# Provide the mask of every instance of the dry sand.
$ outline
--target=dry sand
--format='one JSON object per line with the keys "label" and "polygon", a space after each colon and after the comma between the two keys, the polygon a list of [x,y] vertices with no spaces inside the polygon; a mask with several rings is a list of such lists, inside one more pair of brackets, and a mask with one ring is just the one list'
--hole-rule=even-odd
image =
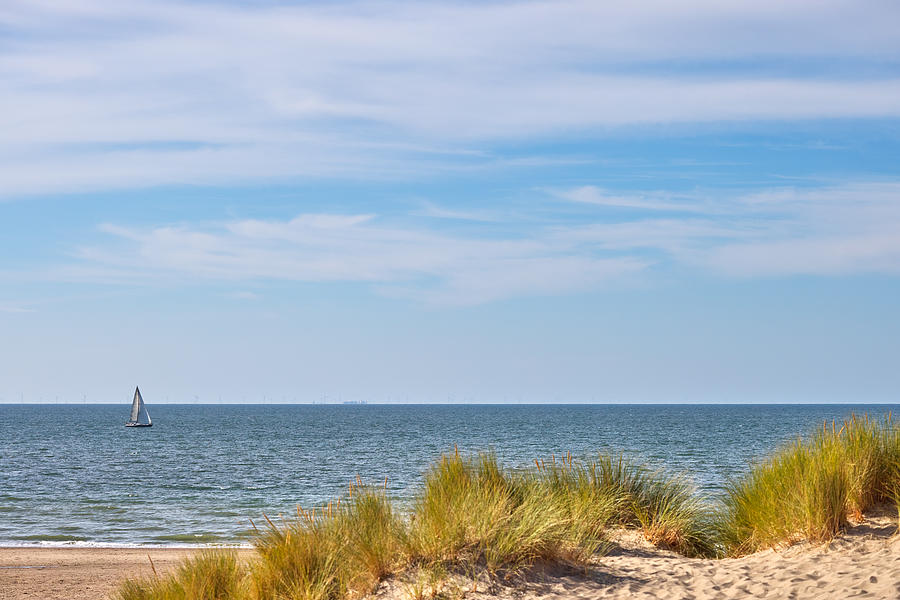
{"label": "dry sand", "polygon": [[826,546],[796,546],[779,552],[767,551],[737,559],[712,560],[690,559],[652,548],[626,547],[601,560],[593,578],[558,576],[534,585],[534,593],[542,598],[689,599],[705,600],[740,598],[816,599],[843,599],[855,597],[893,599],[900,598],[900,539],[893,535],[897,528],[896,521],[888,525],[868,523],[855,527],[845,536]]}
{"label": "dry sand", "polygon": [[194,551],[190,549],[78,548],[55,547],[51,548],[31,547],[0,548],[0,600],[106,600],[123,579],[130,577],[151,576],[150,556],[157,571],[161,574],[170,570]]}
{"label": "dry sand", "polygon": [[[885,512],[849,529],[844,536],[825,546],[799,545],[779,551],[768,551],[737,559],[715,560],[689,559],[649,546],[634,535],[624,535],[616,549],[587,572],[544,572],[514,584],[490,585],[483,579],[473,587],[472,579],[458,578],[444,584],[445,597],[472,600],[545,600],[566,598],[601,599],[677,599],[772,598],[796,600],[815,600],[855,598],[900,599],[900,537],[896,536],[896,517]],[[97,600],[106,598],[126,575],[151,575],[148,553],[160,573],[171,569],[192,550],[151,549],[0,548],[0,600]],[[378,600],[408,600],[410,591],[407,584],[394,580],[385,582],[374,596]]]}

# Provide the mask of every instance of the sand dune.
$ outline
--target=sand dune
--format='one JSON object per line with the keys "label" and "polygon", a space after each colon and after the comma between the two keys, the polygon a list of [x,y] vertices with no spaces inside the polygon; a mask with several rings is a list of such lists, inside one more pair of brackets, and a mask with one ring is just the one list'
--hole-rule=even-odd
{"label": "sand dune", "polygon": [[[451,598],[462,593],[468,600],[509,599],[523,600],[586,599],[645,599],[698,600],[767,598],[791,600],[834,600],[859,597],[885,599],[900,599],[900,537],[895,535],[897,528],[896,514],[884,511],[849,529],[844,535],[827,545],[800,544],[780,551],[767,551],[740,558],[719,560],[690,559],[650,546],[633,533],[622,536],[616,549],[602,559],[588,572],[545,572],[513,585],[487,587],[487,581],[478,582],[473,593],[471,581],[458,580],[446,583],[445,590]],[[386,582],[376,595],[385,600],[405,600],[409,597],[408,586],[398,582]]]}
{"label": "sand dune", "polygon": [[[768,598],[791,599],[900,598],[900,537],[896,536],[896,519],[888,510],[868,518],[828,545],[801,544],[779,551],[767,551],[741,558],[720,560],[690,559],[647,545],[634,534],[623,534],[614,550],[586,572],[545,571],[518,582],[500,585],[460,577],[444,584],[445,596],[481,600],[547,600],[567,598],[598,599],[661,599],[704,600],[738,598]],[[135,574],[150,575],[149,553],[160,573],[172,568],[192,550],[153,549],[0,548],[0,600],[95,600],[107,598],[123,578]],[[408,600],[410,593],[409,585],[397,579],[385,582],[373,596],[379,600]]]}
{"label": "sand dune", "polygon": [[543,598],[647,598],[696,600],[733,598],[840,599],[857,597],[880,598],[900,598],[900,539],[888,536],[897,528],[892,526],[889,535],[883,528],[864,525],[828,546],[791,548],[783,552],[768,551],[737,559],[718,560],[690,559],[655,550],[624,549],[602,560],[594,578],[560,576],[534,586],[533,596]]}

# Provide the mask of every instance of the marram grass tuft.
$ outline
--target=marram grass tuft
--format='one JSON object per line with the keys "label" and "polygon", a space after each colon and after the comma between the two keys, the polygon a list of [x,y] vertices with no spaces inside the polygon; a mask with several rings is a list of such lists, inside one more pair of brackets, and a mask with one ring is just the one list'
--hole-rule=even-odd
{"label": "marram grass tuft", "polygon": [[739,555],[804,540],[818,542],[830,540],[843,528],[850,517],[857,519],[874,504],[892,499],[900,481],[900,436],[890,414],[880,422],[854,416],[840,424],[827,422],[810,440],[799,440],[783,448],[729,485],[719,523],[720,534],[730,555]]}
{"label": "marram grass tuft", "polygon": [[249,600],[249,592],[246,566],[241,563],[234,551],[218,550],[204,550],[183,562],[172,575],[125,581],[120,587],[115,597],[119,600]]}

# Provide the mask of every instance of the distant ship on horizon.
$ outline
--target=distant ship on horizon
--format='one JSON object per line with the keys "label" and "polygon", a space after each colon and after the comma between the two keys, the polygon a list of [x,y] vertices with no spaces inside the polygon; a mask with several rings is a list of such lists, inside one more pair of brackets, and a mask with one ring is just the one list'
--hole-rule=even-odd
{"label": "distant ship on horizon", "polygon": [[140,392],[139,387],[136,386],[131,411],[130,418],[125,425],[127,427],[152,427],[152,421],[146,407]]}

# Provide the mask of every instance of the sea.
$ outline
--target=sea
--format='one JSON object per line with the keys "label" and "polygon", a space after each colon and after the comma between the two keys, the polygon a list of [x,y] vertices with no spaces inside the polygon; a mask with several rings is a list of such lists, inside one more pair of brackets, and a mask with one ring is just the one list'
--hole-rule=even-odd
{"label": "sea", "polygon": [[511,469],[569,454],[585,462],[600,453],[622,453],[653,468],[685,474],[708,499],[721,494],[726,484],[776,448],[853,413],[881,417],[898,405],[388,405],[155,405],[150,403],[153,428],[125,428],[131,405],[48,405],[0,404],[0,545],[149,546],[246,545],[252,542],[254,523],[295,514],[297,505],[309,509],[341,495],[356,478],[385,488],[400,507],[409,506],[422,484],[424,471],[444,453],[493,451]]}

